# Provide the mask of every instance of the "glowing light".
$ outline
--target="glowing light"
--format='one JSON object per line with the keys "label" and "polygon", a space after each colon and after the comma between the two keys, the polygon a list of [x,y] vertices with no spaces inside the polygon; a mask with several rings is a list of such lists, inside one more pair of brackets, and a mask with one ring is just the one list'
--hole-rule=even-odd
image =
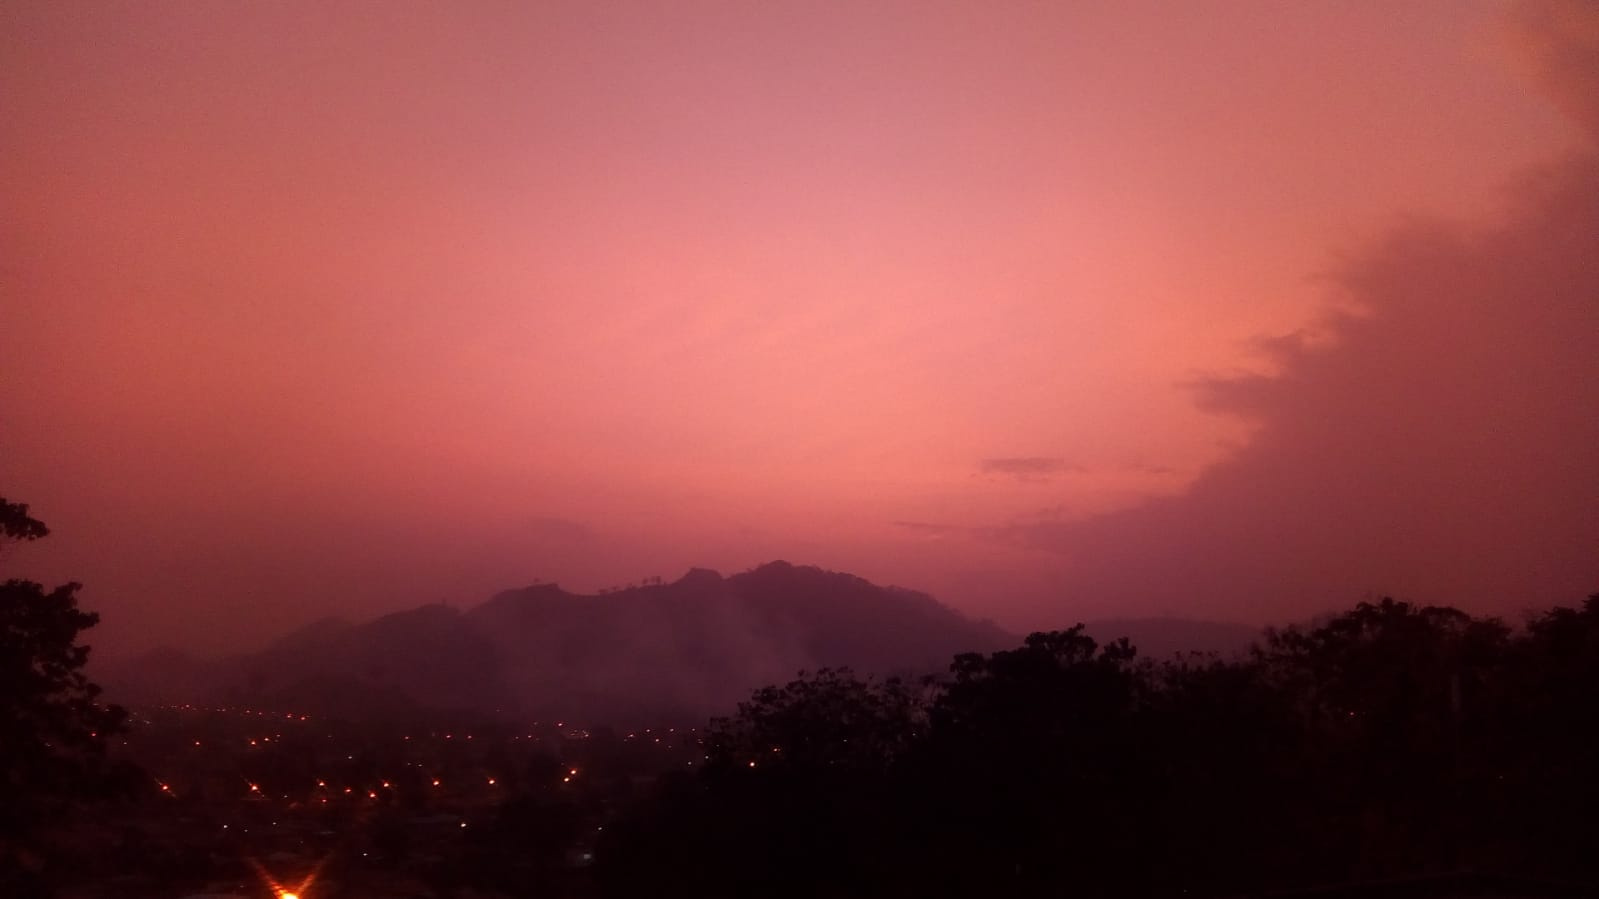
{"label": "glowing light", "polygon": [[260,789],[259,785],[251,783],[249,788],[251,792],[259,793]]}
{"label": "glowing light", "polygon": [[432,780],[432,786],[437,787],[441,785],[441,781],[437,779]]}
{"label": "glowing light", "polygon": [[496,784],[496,779],[492,777],[487,780],[488,784],[492,786]]}
{"label": "glowing light", "polygon": [[292,892],[283,891],[279,893],[279,899],[299,899],[298,895]]}

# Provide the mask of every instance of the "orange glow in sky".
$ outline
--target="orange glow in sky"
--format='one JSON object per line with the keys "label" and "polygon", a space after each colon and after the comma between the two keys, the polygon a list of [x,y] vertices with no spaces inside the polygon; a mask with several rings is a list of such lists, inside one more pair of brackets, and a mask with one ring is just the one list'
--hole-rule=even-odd
{"label": "orange glow in sky", "polygon": [[[168,642],[236,649],[333,612],[355,618],[444,598],[464,605],[540,578],[582,591],[703,566],[731,572],[779,557],[914,587],[1015,628],[1056,626],[1084,612],[1251,618],[1246,605],[1100,604],[1072,592],[1072,554],[1037,534],[1184,492],[1254,437],[1251,423],[1196,404],[1196,381],[1278,369],[1263,339],[1325,326],[1347,261],[1416,219],[1488,228],[1506,217],[1520,173],[1590,147],[1578,100],[1549,100],[1508,36],[1504,4],[1459,0],[1386,4],[1243,2],[1221,4],[765,3],[268,5],[9,3],[0,12],[0,195],[0,488],[51,524],[55,536],[21,555],[31,576],[86,582],[85,603],[106,615],[96,641],[127,651]],[[1278,604],[1254,617],[1310,610]]]}

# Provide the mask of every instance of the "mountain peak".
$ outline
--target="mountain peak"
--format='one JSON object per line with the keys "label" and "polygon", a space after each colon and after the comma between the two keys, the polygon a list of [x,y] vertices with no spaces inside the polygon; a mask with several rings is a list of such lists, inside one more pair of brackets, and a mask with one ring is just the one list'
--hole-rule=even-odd
{"label": "mountain peak", "polygon": [[720,573],[712,569],[696,567],[689,569],[675,584],[679,586],[693,586],[719,584],[724,580]]}
{"label": "mountain peak", "polygon": [[[672,584],[651,584],[596,596],[576,596],[551,583],[502,592],[466,611],[435,605],[396,613],[362,624],[311,628],[302,638],[223,663],[202,679],[187,679],[243,699],[319,703],[318,713],[367,714],[369,702],[398,709],[401,698],[421,708],[494,710],[604,722],[698,718],[727,711],[757,687],[791,680],[798,671],[840,666],[883,675],[931,673],[943,669],[957,652],[994,650],[1014,640],[990,624],[976,622],[922,594],[877,585],[849,574],[775,560],[729,578],[707,568],[692,568]],[[177,678],[166,677],[155,685],[164,689]]]}

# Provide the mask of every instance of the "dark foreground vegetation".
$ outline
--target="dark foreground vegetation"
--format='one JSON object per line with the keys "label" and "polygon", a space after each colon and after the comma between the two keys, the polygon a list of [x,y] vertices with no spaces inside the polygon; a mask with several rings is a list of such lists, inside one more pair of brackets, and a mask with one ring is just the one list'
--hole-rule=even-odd
{"label": "dark foreground vegetation", "polygon": [[[73,590],[8,579],[0,595],[0,897],[71,896],[423,897],[640,896],[880,897],[1026,895],[1099,897],[1236,896],[1352,884],[1384,884],[1345,895],[1593,895],[1599,867],[1599,598],[1533,616],[1520,628],[1456,611],[1381,600],[1305,627],[1270,632],[1245,656],[1142,659],[1126,641],[1100,645],[1077,629],[1031,635],[1019,649],[957,656],[946,675],[919,681],[861,679],[846,670],[823,670],[756,693],[730,718],[625,731],[572,722],[440,721],[359,725],[278,709],[185,706],[124,712],[99,700],[77,638],[96,618],[77,609]],[[1404,883],[1457,884],[1464,871],[1516,881],[1507,892],[1405,892]],[[35,540],[47,532],[21,505],[0,503],[4,539]]]}
{"label": "dark foreground vegetation", "polygon": [[1077,630],[1034,634],[1019,649],[955,658],[949,679],[924,685],[865,681],[831,670],[763,691],[706,734],[708,761],[698,776],[681,778],[601,845],[602,881],[617,896],[666,882],[694,895],[893,896],[1024,894],[1090,896],[1222,896],[1314,885],[1385,881],[1475,870],[1548,883],[1593,883],[1599,864],[1599,596],[1579,609],[1556,609],[1533,618],[1523,632],[1453,610],[1382,600],[1306,628],[1272,632],[1244,659],[1141,660],[1125,641],[1100,646]]}

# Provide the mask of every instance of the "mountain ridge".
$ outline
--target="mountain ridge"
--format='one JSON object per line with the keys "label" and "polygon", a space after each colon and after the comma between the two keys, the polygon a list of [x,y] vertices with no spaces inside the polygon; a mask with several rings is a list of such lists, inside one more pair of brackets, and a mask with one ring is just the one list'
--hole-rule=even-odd
{"label": "mountain ridge", "polygon": [[[225,702],[356,718],[425,712],[515,715],[593,721],[687,719],[728,712],[757,687],[789,681],[801,670],[846,666],[866,675],[913,676],[944,673],[955,654],[1013,648],[1021,639],[986,620],[975,620],[919,591],[875,584],[852,574],[776,560],[727,577],[705,568],[691,568],[679,579],[593,594],[571,593],[552,582],[501,591],[465,609],[437,603],[389,613],[358,624],[330,616],[307,624],[253,652],[207,661],[167,648],[107,669],[102,676],[112,699],[133,704]],[[1240,625],[1174,619],[1088,621],[1084,631],[1102,642],[1128,637],[1145,657],[1162,658],[1183,651],[1229,653],[1243,650],[1259,633]]]}
{"label": "mountain ridge", "polygon": [[866,674],[919,674],[941,671],[958,651],[988,651],[1014,644],[1015,638],[990,622],[973,620],[918,591],[876,585],[854,575],[777,561],[726,577],[710,569],[692,568],[677,580],[596,594],[573,594],[550,582],[502,591],[467,609],[435,604],[399,611],[356,624],[328,617],[295,630],[258,651],[205,661],[175,650],[162,650],[109,669],[102,676],[114,700],[135,703],[220,701],[268,706],[292,700],[306,712],[358,716],[371,712],[360,700],[369,692],[377,708],[402,709],[401,697],[426,710],[557,716],[586,720],[693,717],[728,711],[754,688],[821,667],[851,667]]}

